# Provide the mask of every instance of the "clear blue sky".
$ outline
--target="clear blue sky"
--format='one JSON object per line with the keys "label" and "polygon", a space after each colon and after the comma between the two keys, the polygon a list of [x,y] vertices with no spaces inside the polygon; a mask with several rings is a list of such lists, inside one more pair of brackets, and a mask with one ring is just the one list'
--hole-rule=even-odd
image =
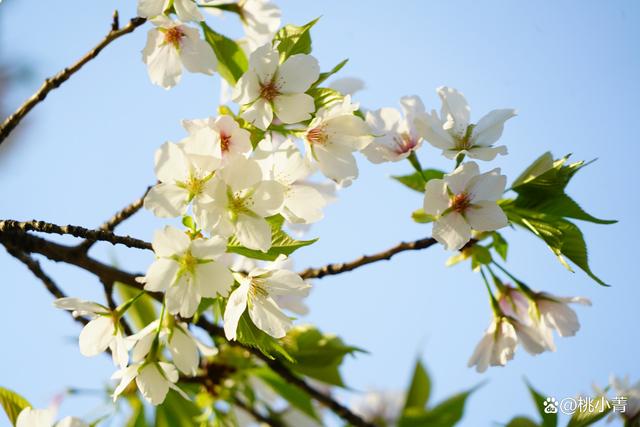
{"label": "clear blue sky", "polygon": [[[557,339],[558,352],[532,357],[520,350],[508,367],[479,375],[465,365],[491,317],[481,280],[464,266],[447,269],[443,266],[448,254],[439,247],[409,254],[344,275],[318,280],[309,301],[312,311],[308,320],[371,352],[345,364],[344,375],[352,389],[404,388],[416,355],[423,356],[434,378],[436,400],[485,380],[489,381],[470,401],[463,426],[472,427],[507,421],[513,414],[535,414],[523,383],[524,375],[544,392],[559,398],[590,391],[592,383],[604,384],[612,373],[640,378],[638,337],[637,222],[640,205],[636,185],[638,101],[640,94],[639,3],[631,1],[508,2],[504,1],[401,2],[281,1],[285,22],[302,23],[323,15],[313,32],[314,52],[326,70],[347,56],[351,59],[343,74],[363,78],[368,88],[356,97],[368,108],[395,106],[402,95],[419,94],[429,109],[439,105],[434,89],[443,84],[463,90],[471,105],[473,119],[494,108],[515,107],[520,115],[507,124],[503,139],[511,154],[496,161],[512,180],[530,161],[548,149],[558,156],[573,152],[576,159],[600,159],[578,174],[569,192],[591,214],[621,221],[613,226],[581,224],[589,245],[592,268],[613,287],[602,289],[581,272],[569,274],[540,242],[524,231],[509,231],[511,269],[532,287],[561,295],[584,295],[594,300],[591,308],[577,308],[583,328],[575,338]],[[180,119],[214,115],[219,93],[218,78],[186,74],[181,84],[169,92],[151,85],[139,55],[146,36],[146,28],[117,41],[30,114],[12,143],[0,150],[0,217],[95,226],[135,198],[153,181],[152,153],[163,141],[181,137]],[[83,359],[73,341],[79,330],[66,313],[51,308],[51,297],[24,267],[2,252],[0,262],[2,274],[0,384],[21,392],[40,408],[65,386],[87,388],[105,383],[113,370],[107,358]],[[327,209],[326,219],[311,231],[322,239],[316,245],[295,255],[298,268],[346,260],[429,234],[431,227],[413,224],[408,215],[421,204],[421,197],[389,180],[388,175],[409,171],[408,163],[373,166],[360,157],[361,178]],[[47,8],[42,2],[5,0],[0,6],[0,46],[3,64],[29,64],[32,76],[12,91],[8,104],[11,109],[34,91],[43,79],[77,59],[100,39],[109,27],[111,11],[118,6],[123,19],[135,13],[134,1],[66,1]],[[43,263],[71,296],[102,298],[94,278],[73,268]],[[116,258],[124,267],[137,271],[144,270],[151,256],[100,244],[92,253],[105,259]],[[118,231],[149,240],[158,222],[143,211]],[[96,402],[95,397],[70,398],[62,405],[62,414],[89,415]],[[424,165],[447,167],[436,150],[426,147],[419,153]],[[209,20],[213,27],[239,35],[234,16]]]}

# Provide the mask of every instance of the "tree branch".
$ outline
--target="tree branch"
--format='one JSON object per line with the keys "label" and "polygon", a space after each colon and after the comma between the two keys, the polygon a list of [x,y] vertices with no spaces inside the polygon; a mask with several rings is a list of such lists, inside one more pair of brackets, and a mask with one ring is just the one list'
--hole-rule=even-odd
{"label": "tree branch", "polygon": [[74,64],[62,70],[54,76],[46,79],[39,89],[28,99],[12,114],[4,120],[0,127],[0,145],[4,141],[25,116],[39,103],[45,99],[49,92],[58,87],[84,66],[88,62],[93,59],[109,44],[113,41],[124,35],[132,32],[138,27],[145,23],[147,19],[135,17],[124,27],[120,29],[114,24],[117,18],[114,18],[111,31],[90,51]]}
{"label": "tree branch", "polygon": [[428,248],[438,242],[433,238],[425,238],[410,242],[402,242],[395,246],[377,254],[369,255],[365,255],[353,261],[345,263],[341,263],[329,264],[319,268],[309,268],[299,273],[302,278],[306,279],[317,278],[321,278],[328,275],[334,275],[350,271],[363,266],[369,264],[383,260],[388,260],[396,254],[404,251],[419,250]]}
{"label": "tree branch", "polygon": [[115,244],[121,244],[131,248],[150,250],[152,249],[151,244],[142,240],[127,236],[119,236],[107,230],[90,230],[83,227],[71,225],[62,226],[35,220],[23,222],[19,222],[14,220],[2,220],[0,223],[0,233],[13,232],[23,232],[32,231],[65,235],[70,235],[94,241],[98,240],[105,241]]}
{"label": "tree branch", "polygon": [[244,411],[248,413],[257,421],[265,424],[271,427],[284,427],[284,425],[279,421],[273,418],[264,415],[259,412],[253,407],[249,404],[244,402],[241,398],[232,396],[232,400],[233,404],[244,410]]}
{"label": "tree branch", "polygon": [[[153,186],[149,186],[141,197],[119,211],[108,220],[100,226],[99,230],[109,231],[113,231],[116,227],[139,211],[143,205],[144,199],[152,187]],[[87,251],[92,247],[96,240],[86,240],[75,247],[80,251]]]}

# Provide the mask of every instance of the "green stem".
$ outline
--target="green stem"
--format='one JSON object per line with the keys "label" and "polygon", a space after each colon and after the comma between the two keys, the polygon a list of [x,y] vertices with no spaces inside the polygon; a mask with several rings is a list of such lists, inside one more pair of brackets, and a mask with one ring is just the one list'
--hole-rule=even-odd
{"label": "green stem", "polygon": [[481,267],[480,272],[482,277],[485,284],[487,290],[489,294],[491,305],[493,312],[496,317],[500,317],[504,315],[500,307],[498,302],[495,297],[492,291],[483,269]]}
{"label": "green stem", "polygon": [[514,276],[503,267],[496,262],[492,260],[492,263],[510,278],[514,281],[514,282],[523,292],[526,296],[532,299],[535,297],[535,292],[534,292],[525,284]]}
{"label": "green stem", "polygon": [[417,156],[413,150],[408,157],[409,158],[407,158],[416,171],[417,171],[426,183],[427,179],[425,175],[419,160]]}

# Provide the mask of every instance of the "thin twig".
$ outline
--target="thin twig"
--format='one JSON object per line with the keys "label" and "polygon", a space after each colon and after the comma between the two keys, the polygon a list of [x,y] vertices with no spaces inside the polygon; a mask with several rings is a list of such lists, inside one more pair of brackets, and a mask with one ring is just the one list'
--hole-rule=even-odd
{"label": "thin twig", "polygon": [[115,20],[112,23],[112,30],[95,47],[74,64],[62,70],[54,76],[46,79],[39,89],[28,99],[12,114],[4,120],[0,127],[0,145],[4,141],[25,116],[39,103],[45,99],[49,92],[58,87],[84,66],[88,62],[93,59],[109,44],[113,41],[124,35],[132,32],[147,21],[143,18],[137,17],[132,19],[126,26],[120,29],[113,29]]}
{"label": "thin twig", "polygon": [[328,275],[334,275],[354,270],[365,265],[384,260],[388,260],[396,254],[404,251],[419,250],[428,248],[438,242],[433,238],[424,238],[411,242],[402,242],[395,246],[382,252],[376,254],[363,256],[353,261],[345,263],[341,263],[329,264],[319,268],[309,268],[299,273],[302,278],[306,279],[317,278],[321,278]]}
{"label": "thin twig", "polygon": [[[143,205],[145,197],[152,187],[150,185],[142,196],[119,211],[108,220],[100,226],[100,230],[113,231],[116,227],[139,211]],[[77,250],[86,252],[92,247],[96,240],[86,240],[77,246]]]}
{"label": "thin twig", "polygon": [[255,409],[255,408],[238,397],[232,397],[233,404],[239,407],[248,413],[257,421],[265,424],[272,427],[285,427],[280,421],[268,416],[262,414]]}
{"label": "thin twig", "polygon": [[[54,297],[58,299],[67,297],[66,295],[57,285],[42,269],[38,261],[25,253],[8,245],[6,247],[7,252],[23,263],[36,277],[42,281],[46,288]],[[82,317],[77,317],[73,316],[74,320],[85,325],[90,321]]]}
{"label": "thin twig", "polygon": [[42,221],[34,220],[23,222],[12,220],[2,220],[0,223],[0,233],[13,232],[23,232],[32,231],[65,235],[70,235],[95,241],[95,240],[106,241],[114,244],[121,244],[131,248],[150,250],[152,249],[151,244],[142,240],[128,236],[119,236],[107,230],[92,230],[79,226],[70,225],[62,226]]}

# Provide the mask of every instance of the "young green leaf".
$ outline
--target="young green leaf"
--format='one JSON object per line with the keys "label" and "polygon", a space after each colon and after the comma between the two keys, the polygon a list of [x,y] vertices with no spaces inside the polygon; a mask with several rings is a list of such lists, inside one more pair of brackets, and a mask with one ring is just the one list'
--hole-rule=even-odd
{"label": "young green leaf", "polygon": [[468,396],[478,388],[476,387],[468,391],[459,393],[449,398],[430,409],[424,410],[414,410],[417,408],[412,408],[404,413],[398,423],[398,427],[422,427],[427,426],[448,427],[452,427],[460,421],[464,414],[464,407]]}
{"label": "young green leaf", "polygon": [[420,360],[418,359],[415,367],[410,386],[409,387],[404,407],[406,409],[414,407],[424,408],[428,402],[431,389],[431,380],[425,368]]}
{"label": "young green leaf", "polygon": [[428,181],[432,179],[440,179],[444,176],[444,172],[439,170],[433,169],[424,169],[422,174],[415,172],[409,175],[395,176],[390,176],[395,180],[401,183],[407,187],[411,189],[420,193],[424,194],[425,190],[425,186]]}
{"label": "young green leaf", "polygon": [[492,235],[493,240],[491,246],[505,262],[507,258],[508,246],[508,242],[503,238],[501,234],[497,232],[493,232]]}
{"label": "young green leaf", "polygon": [[291,363],[295,363],[295,359],[288,353],[278,340],[275,339],[256,327],[251,320],[246,310],[240,318],[237,329],[236,334],[238,342],[258,349],[265,355],[274,360],[279,355]]}
{"label": "young green leaf", "polygon": [[0,403],[4,409],[4,410],[12,425],[15,425],[18,416],[22,410],[28,407],[31,407],[31,404],[24,398],[18,394],[12,391],[2,387],[0,387]]}
{"label": "young green leaf", "polygon": [[289,255],[298,249],[315,243],[318,239],[304,240],[297,240],[292,238],[282,230],[278,229],[272,229],[272,247],[266,252],[262,252],[258,250],[250,249],[242,246],[236,238],[232,237],[229,242],[227,248],[228,252],[236,253],[254,259],[269,261],[275,261],[281,254]]}
{"label": "young green leaf", "polygon": [[306,393],[301,393],[299,389],[285,381],[277,374],[267,367],[261,367],[249,371],[249,373],[261,379],[279,395],[286,400],[293,406],[312,418],[319,421],[318,416],[312,404],[311,398]]}
{"label": "young green leaf", "polygon": [[518,416],[509,421],[509,423],[504,427],[540,427],[537,423],[530,419],[530,418],[522,416]]}
{"label": "young green leaf", "polygon": [[212,47],[218,60],[218,71],[223,78],[233,87],[248,68],[248,60],[242,48],[233,40],[213,30],[204,21],[201,24],[204,34],[205,41]]}
{"label": "young green leaf", "polygon": [[557,413],[549,413],[545,412],[545,407],[552,403],[549,401],[536,390],[527,382],[527,386],[533,400],[540,415],[542,419],[542,424],[541,422],[540,427],[557,427],[558,417]]}
{"label": "young green leaf", "polygon": [[415,210],[411,215],[413,220],[418,223],[429,223],[434,222],[436,218],[432,215],[426,214],[422,208]]}
{"label": "young green leaf", "polygon": [[289,57],[296,54],[311,54],[311,39],[309,31],[320,18],[317,18],[302,26],[297,26],[289,24],[279,30],[274,37],[274,43],[277,43],[277,47],[280,54],[280,63],[284,62]]}
{"label": "young green leaf", "polygon": [[315,87],[310,89],[307,93],[314,98],[316,110],[318,110],[334,103],[341,102],[344,98],[342,94],[335,90],[330,88],[319,87]]}
{"label": "young green leaf", "polygon": [[345,59],[339,63],[335,66],[329,71],[320,73],[319,77],[317,81],[311,86],[314,88],[318,86],[325,81],[330,77],[339,71],[345,66],[349,59]]}
{"label": "young green leaf", "polygon": [[359,348],[347,345],[336,335],[323,333],[314,326],[303,326],[294,327],[283,340],[283,345],[286,350],[297,363],[287,365],[292,369],[302,374],[336,386],[344,386],[339,370],[345,356],[357,352],[363,352]]}
{"label": "young green leaf", "polygon": [[567,258],[580,268],[598,283],[604,286],[608,286],[591,271],[588,261],[587,247],[582,233],[576,225],[560,217],[525,209],[521,209],[508,202],[501,205],[511,222],[520,226],[530,231],[544,241],[561,262],[568,270],[573,271],[573,270],[563,257]]}
{"label": "young green leaf", "polygon": [[174,391],[170,390],[163,403],[156,407],[154,427],[191,427],[196,425],[195,420],[200,413],[198,407],[192,402],[183,398]]}
{"label": "young green leaf", "polygon": [[582,411],[579,405],[577,410],[573,415],[566,427],[586,427],[594,424],[608,415],[613,409],[610,403],[607,406],[608,400],[604,397],[594,398],[596,403],[590,412],[589,410]]}

